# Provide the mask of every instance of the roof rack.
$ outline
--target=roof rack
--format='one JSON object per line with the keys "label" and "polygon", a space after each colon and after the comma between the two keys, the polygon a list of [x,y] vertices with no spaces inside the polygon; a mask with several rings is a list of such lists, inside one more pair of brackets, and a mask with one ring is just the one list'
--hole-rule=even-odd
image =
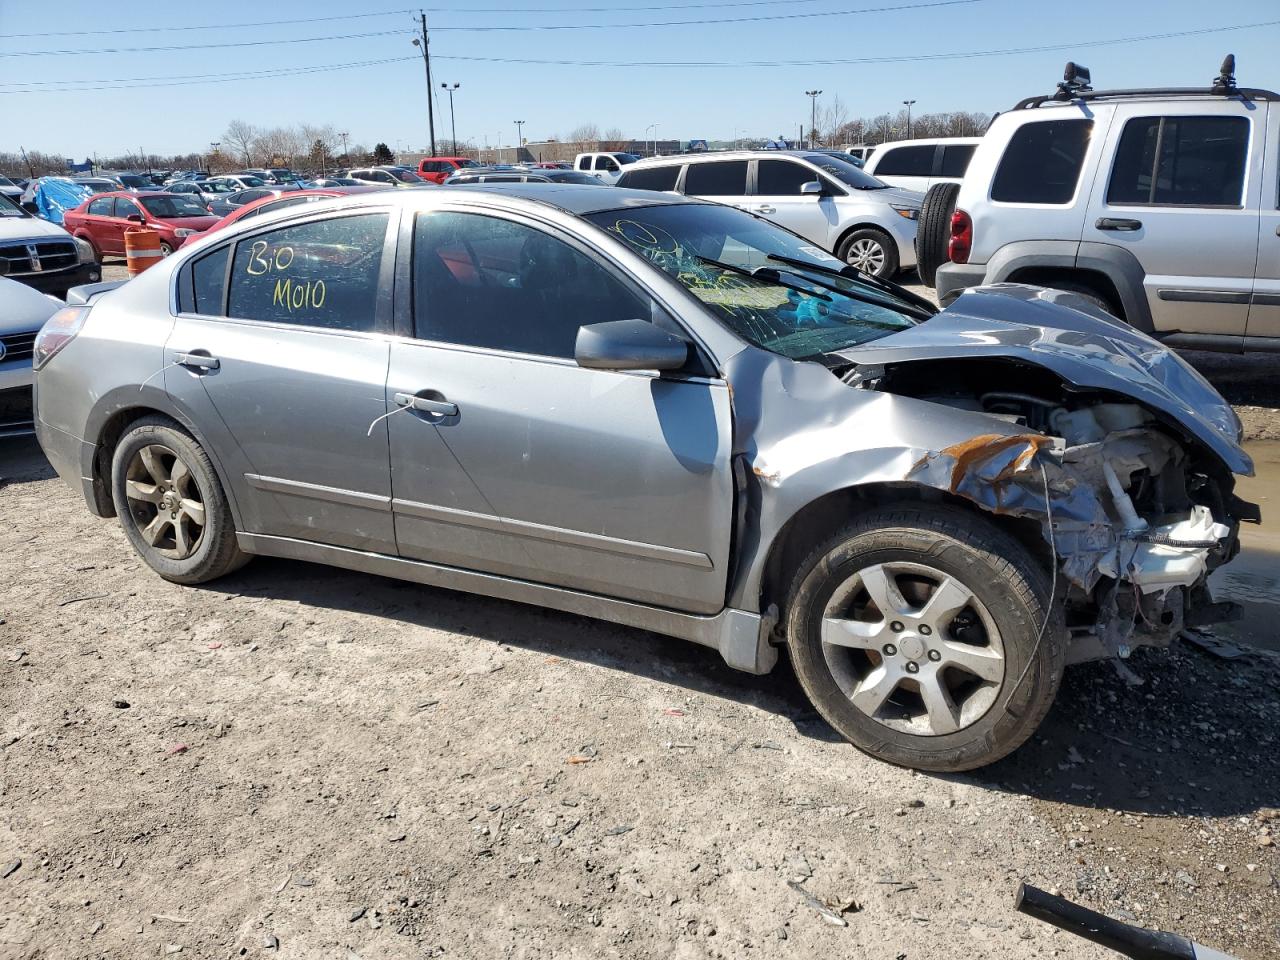
{"label": "roof rack", "polygon": [[1149,96],[1205,96],[1238,97],[1245,100],[1266,101],[1280,101],[1280,94],[1266,89],[1238,87],[1235,78],[1236,56],[1228,55],[1223,61],[1219,74],[1208,88],[1139,88],[1095,91],[1090,84],[1090,72],[1088,68],[1073,62],[1066,63],[1063,81],[1059,82],[1055,94],[1030,97],[1018,102],[1014,109],[1018,110],[1034,108],[1050,102],[1090,101]]}

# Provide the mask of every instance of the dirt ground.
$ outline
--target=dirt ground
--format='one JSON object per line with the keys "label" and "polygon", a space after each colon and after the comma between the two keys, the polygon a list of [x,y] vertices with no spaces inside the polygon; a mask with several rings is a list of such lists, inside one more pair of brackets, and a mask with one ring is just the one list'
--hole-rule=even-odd
{"label": "dirt ground", "polygon": [[[1245,546],[1252,573],[1223,585],[1227,595],[1248,603],[1250,618],[1215,632],[1242,654],[1229,660],[1187,644],[1133,657],[1134,687],[1109,663],[1073,669],[1039,735],[1008,760],[971,776],[922,776],[872,761],[840,741],[808,707],[785,660],[768,678],[732,672],[713,652],[655,635],[520,606],[300,563],[259,559],[228,579],[197,589],[163,583],[134,556],[117,524],[91,518],[77,494],[55,478],[32,440],[0,444],[0,958],[286,957],[303,958],[722,958],[1088,958],[1112,956],[1011,911],[1012,890],[1024,879],[1117,917],[1183,933],[1249,960],[1280,957],[1280,680],[1271,522]],[[1276,423],[1269,363],[1242,377],[1238,358],[1206,361],[1209,376]],[[1264,475],[1244,495],[1271,497],[1280,456],[1262,444]],[[805,896],[828,903],[845,925],[827,921]]]}

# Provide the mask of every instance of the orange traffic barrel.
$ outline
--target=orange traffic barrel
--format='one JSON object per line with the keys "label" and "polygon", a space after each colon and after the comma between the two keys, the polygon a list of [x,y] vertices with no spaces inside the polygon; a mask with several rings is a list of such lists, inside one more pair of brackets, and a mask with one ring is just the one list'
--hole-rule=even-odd
{"label": "orange traffic barrel", "polygon": [[163,256],[159,235],[155,230],[135,227],[125,231],[124,238],[128,274],[133,277],[161,260]]}

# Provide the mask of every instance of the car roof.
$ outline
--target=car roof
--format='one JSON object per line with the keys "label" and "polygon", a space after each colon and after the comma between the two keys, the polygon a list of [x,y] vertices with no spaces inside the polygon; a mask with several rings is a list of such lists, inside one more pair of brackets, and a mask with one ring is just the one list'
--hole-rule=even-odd
{"label": "car roof", "polygon": [[[536,202],[556,207],[568,213],[579,216],[632,207],[669,205],[683,203],[703,203],[701,201],[666,193],[610,187],[606,189],[595,185],[548,182],[530,183],[486,183],[465,186],[466,196],[489,193],[499,196]],[[401,202],[412,202],[416,196],[440,195],[438,191],[399,191],[395,198]]]}

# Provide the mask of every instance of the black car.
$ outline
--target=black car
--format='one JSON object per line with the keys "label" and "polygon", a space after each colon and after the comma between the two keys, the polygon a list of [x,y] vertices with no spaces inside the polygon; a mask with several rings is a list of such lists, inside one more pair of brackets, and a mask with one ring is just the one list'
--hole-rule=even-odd
{"label": "black car", "polygon": [[510,182],[545,183],[562,183],[596,185],[605,185],[602,181],[589,175],[572,170],[510,167],[506,168],[481,167],[463,169],[444,180],[444,186]]}

